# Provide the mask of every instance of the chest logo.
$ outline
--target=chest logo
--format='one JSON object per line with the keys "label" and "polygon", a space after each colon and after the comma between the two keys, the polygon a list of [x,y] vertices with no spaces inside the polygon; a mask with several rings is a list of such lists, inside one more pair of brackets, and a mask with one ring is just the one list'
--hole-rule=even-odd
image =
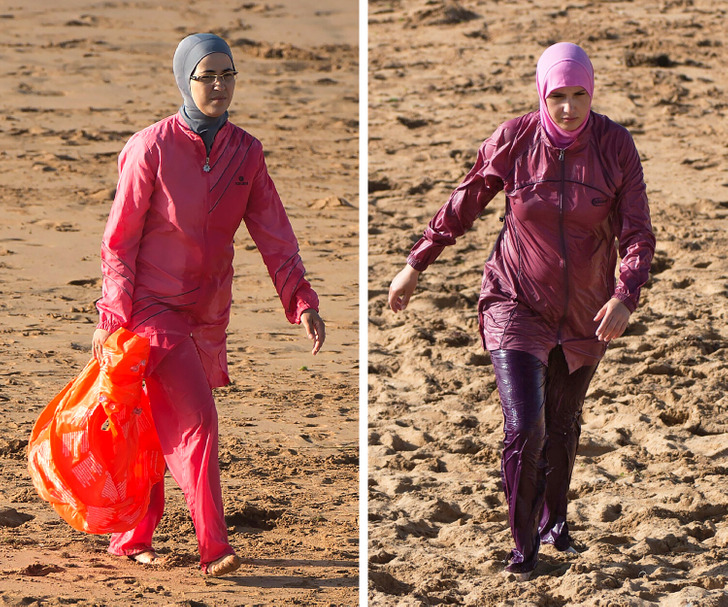
{"label": "chest logo", "polygon": [[236,182],[235,180],[235,185],[240,185],[245,186],[249,184],[247,180],[245,180],[244,176],[240,175],[242,176],[238,176]]}

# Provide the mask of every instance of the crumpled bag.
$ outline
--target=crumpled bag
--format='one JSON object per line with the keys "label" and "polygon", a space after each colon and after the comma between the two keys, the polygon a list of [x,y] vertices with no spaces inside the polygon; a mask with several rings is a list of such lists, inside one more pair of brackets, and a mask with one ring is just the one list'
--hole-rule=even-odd
{"label": "crumpled bag", "polygon": [[39,494],[75,529],[94,534],[129,531],[136,526],[147,511],[151,487],[164,477],[165,465],[143,382],[144,371],[149,355],[149,341],[122,328],[107,338],[101,365],[94,358],[45,408],[34,425],[28,447],[29,468],[33,483]]}

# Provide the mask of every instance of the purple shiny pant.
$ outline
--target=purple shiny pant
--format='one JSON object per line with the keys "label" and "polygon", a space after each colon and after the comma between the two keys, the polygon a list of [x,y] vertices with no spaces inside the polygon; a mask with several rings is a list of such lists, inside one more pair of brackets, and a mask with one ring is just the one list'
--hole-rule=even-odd
{"label": "purple shiny pant", "polygon": [[504,417],[504,443],[502,457],[502,475],[511,531],[515,544],[508,569],[515,572],[526,572],[536,567],[540,542],[554,544],[557,549],[564,550],[569,547],[568,525],[566,520],[567,496],[580,435],[580,417],[586,393],[597,366],[583,366],[570,374],[561,347],[556,347],[549,355],[548,366],[531,354],[514,350],[493,350],[491,354]]}

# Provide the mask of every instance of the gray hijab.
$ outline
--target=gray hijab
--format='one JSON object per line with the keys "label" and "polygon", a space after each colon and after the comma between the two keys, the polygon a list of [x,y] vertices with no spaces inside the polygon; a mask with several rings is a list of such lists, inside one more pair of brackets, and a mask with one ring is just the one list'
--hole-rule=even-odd
{"label": "gray hijab", "polygon": [[182,95],[184,102],[179,111],[183,118],[190,128],[202,138],[209,154],[215,137],[220,128],[224,125],[228,118],[227,112],[217,118],[209,117],[199,110],[193,99],[190,86],[190,77],[194,72],[199,62],[205,57],[213,53],[223,53],[229,56],[234,68],[232,53],[227,43],[221,37],[208,33],[189,35],[180,42],[175,52],[173,62],[173,69],[177,85]]}

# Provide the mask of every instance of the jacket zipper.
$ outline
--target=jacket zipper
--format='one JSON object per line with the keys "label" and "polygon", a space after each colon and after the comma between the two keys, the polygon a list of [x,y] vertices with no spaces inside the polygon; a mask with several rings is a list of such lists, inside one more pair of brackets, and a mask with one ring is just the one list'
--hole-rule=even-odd
{"label": "jacket zipper", "polygon": [[203,171],[207,173],[211,172],[211,168],[209,164],[209,155],[206,157],[205,164],[203,167]]}
{"label": "jacket zipper", "polygon": [[564,228],[564,216],[565,170],[565,150],[560,148],[558,158],[561,165],[561,178],[559,200],[559,224],[563,265],[564,286],[565,292],[563,313],[559,323],[557,339],[558,344],[562,344],[562,329],[563,325],[566,320],[570,296],[569,289],[569,281],[567,249],[566,238]]}

